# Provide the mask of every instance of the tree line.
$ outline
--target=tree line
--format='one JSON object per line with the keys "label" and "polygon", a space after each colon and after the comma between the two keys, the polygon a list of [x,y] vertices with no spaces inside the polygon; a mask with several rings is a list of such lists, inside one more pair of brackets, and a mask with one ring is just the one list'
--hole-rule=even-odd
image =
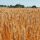
{"label": "tree line", "polygon": [[0,7],[4,7],[13,8],[37,8],[36,5],[34,5],[31,7],[24,7],[26,6],[19,4],[14,5],[16,6],[10,5],[11,6],[4,5],[0,5]]}

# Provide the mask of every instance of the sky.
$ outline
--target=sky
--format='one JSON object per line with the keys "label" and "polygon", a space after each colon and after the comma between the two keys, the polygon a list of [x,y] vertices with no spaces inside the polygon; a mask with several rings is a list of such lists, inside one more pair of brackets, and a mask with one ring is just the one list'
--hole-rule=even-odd
{"label": "sky", "polygon": [[40,7],[40,0],[0,0],[0,5],[14,5],[19,4],[27,6],[31,6],[36,5],[38,7]]}

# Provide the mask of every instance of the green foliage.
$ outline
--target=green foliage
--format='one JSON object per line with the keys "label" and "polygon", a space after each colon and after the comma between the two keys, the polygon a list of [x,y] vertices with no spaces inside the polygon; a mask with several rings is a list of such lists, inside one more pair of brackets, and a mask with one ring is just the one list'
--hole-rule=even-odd
{"label": "green foliage", "polygon": [[16,3],[15,8],[24,8],[24,5],[17,4]]}
{"label": "green foliage", "polygon": [[0,7],[6,7],[6,5],[0,5]]}
{"label": "green foliage", "polygon": [[16,6],[10,5],[11,6],[4,5],[0,5],[0,7],[4,7],[13,8],[38,8],[34,5],[31,7],[32,6],[24,7],[26,6],[19,4],[14,5]]}
{"label": "green foliage", "polygon": [[35,6],[35,5],[31,7],[33,8],[38,8]]}
{"label": "green foliage", "polygon": [[7,6],[10,8],[14,8],[14,6],[10,5],[11,6]]}

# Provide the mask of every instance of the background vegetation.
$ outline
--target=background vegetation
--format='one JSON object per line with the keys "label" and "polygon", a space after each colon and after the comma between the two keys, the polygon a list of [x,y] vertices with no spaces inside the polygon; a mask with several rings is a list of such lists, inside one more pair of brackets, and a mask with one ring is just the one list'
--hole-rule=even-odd
{"label": "background vegetation", "polygon": [[24,7],[26,6],[19,4],[14,5],[16,6],[10,5],[11,6],[4,5],[0,5],[0,7],[4,7],[15,8],[37,8],[36,5],[34,5],[30,7]]}

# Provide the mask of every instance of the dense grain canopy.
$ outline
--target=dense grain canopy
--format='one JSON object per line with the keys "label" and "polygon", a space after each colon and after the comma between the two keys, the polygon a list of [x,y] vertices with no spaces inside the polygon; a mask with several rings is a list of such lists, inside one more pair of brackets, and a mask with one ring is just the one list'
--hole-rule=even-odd
{"label": "dense grain canopy", "polygon": [[40,40],[40,9],[38,8],[39,9],[33,8],[35,9],[31,8],[26,8],[28,9],[24,8],[7,8],[3,9],[5,8],[0,8],[0,40]]}

